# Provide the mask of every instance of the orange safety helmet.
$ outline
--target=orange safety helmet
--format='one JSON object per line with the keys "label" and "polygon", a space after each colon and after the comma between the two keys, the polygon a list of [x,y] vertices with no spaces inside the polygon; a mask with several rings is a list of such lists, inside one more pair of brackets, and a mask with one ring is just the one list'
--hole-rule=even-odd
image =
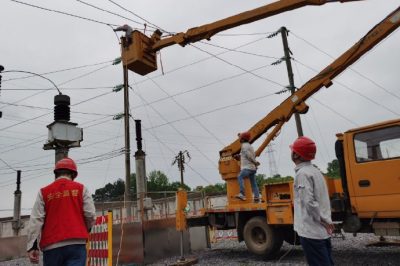
{"label": "orange safety helmet", "polygon": [[303,136],[298,138],[293,142],[293,144],[289,146],[293,152],[297,154],[306,160],[311,160],[315,158],[316,150],[316,146],[314,142],[310,139],[306,137]]}
{"label": "orange safety helmet", "polygon": [[247,132],[243,132],[239,134],[239,139],[243,140],[250,141],[250,139],[251,135],[249,131],[245,131]]}
{"label": "orange safety helmet", "polygon": [[75,173],[75,177],[76,176],[78,175],[77,168],[77,167],[74,161],[70,158],[66,157],[57,162],[55,166],[54,172],[55,174],[57,170],[65,169],[63,170],[69,170]]}

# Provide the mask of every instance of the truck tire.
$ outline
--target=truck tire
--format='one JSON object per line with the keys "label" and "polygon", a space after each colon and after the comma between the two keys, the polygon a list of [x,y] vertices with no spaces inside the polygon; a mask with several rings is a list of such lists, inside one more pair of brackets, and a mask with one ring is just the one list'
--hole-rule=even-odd
{"label": "truck tire", "polygon": [[249,251],[255,254],[264,256],[267,258],[271,258],[275,256],[280,249],[283,243],[283,238],[280,230],[274,228],[267,224],[265,217],[257,216],[247,221],[244,227],[243,234],[245,243]]}

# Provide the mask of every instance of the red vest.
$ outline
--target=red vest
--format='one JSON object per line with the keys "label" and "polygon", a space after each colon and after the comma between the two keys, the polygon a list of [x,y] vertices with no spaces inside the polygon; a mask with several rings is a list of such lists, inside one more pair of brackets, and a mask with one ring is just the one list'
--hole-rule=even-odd
{"label": "red vest", "polygon": [[43,249],[45,247],[58,242],[69,239],[88,239],[88,233],[85,222],[83,208],[83,185],[79,183],[63,178],[59,178],[51,184],[41,189],[43,199],[45,208],[45,219],[41,234],[40,248]]}

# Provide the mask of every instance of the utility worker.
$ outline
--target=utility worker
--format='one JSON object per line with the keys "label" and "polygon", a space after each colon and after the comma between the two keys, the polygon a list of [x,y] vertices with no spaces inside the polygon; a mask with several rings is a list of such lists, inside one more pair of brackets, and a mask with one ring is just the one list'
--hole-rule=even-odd
{"label": "utility worker", "polygon": [[54,171],[55,177],[55,181],[39,191],[36,201],[33,207],[28,228],[28,239],[27,246],[28,256],[31,262],[35,264],[39,263],[39,247],[43,252],[43,258],[44,266],[84,266],[86,262],[86,243],[88,238],[88,234],[95,220],[95,207],[91,196],[86,187],[79,183],[74,181],[78,174],[75,162],[69,158],[64,158],[56,163]]}
{"label": "utility worker", "polygon": [[290,147],[292,152],[291,155],[292,160],[295,164],[294,193],[294,229],[300,237],[300,242],[306,257],[307,263],[312,266],[322,265],[327,266],[334,265],[331,254],[331,242],[330,237],[334,229],[334,226],[331,219],[331,213],[330,202],[326,183],[324,178],[320,171],[310,162],[315,158],[316,150],[316,145],[312,140],[306,137],[298,137]]}
{"label": "utility worker", "polygon": [[[256,202],[260,201],[259,190],[256,181],[255,176],[257,168],[260,164],[256,159],[254,150],[250,143],[249,143],[251,135],[250,132],[245,132],[237,134],[239,138],[241,145],[240,157],[241,165],[241,170],[239,174],[238,179],[240,189],[240,193],[235,197],[241,200],[245,201],[246,199],[245,195],[244,180],[245,177],[249,177],[252,189],[254,196],[254,201]],[[239,156],[234,158],[239,159]]]}

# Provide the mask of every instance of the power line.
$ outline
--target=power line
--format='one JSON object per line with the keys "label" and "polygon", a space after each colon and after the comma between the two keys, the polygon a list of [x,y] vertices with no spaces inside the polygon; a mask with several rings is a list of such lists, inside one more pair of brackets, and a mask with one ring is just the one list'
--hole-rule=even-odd
{"label": "power line", "polygon": [[105,25],[110,26],[119,26],[114,24],[104,22],[97,20],[69,13],[62,11],[51,9],[35,5],[31,4],[16,0],[9,0],[11,1],[20,4],[36,8],[43,10],[57,13],[73,17],[89,21]]}
{"label": "power line", "polygon": [[[335,83],[350,91],[367,100],[382,108],[395,115],[398,116],[400,115],[400,113],[399,113],[380,103],[361,93],[353,89],[341,82],[336,80]],[[306,65],[295,59],[293,59],[293,60],[311,70],[317,73],[319,72],[313,68]]]}
{"label": "power line", "polygon": [[180,104],[177,100],[170,96],[170,94],[166,91],[156,82],[153,79],[149,78],[155,85],[169,97],[173,100],[176,105],[177,105],[183,110],[195,121],[207,132],[216,140],[223,146],[225,146],[225,144],[213,133],[199,120],[190,113],[184,106]]}
{"label": "power line", "polygon": [[[228,77],[213,81],[209,83],[181,92],[176,93],[166,97],[160,98],[156,100],[152,101],[147,104],[148,105],[150,105],[167,99],[185,94],[199,90],[216,84],[229,80],[248,74],[248,72],[243,72],[241,73],[229,76]],[[253,72],[271,66],[270,64],[269,64],[254,68],[248,71]],[[145,103],[141,105],[135,106],[133,107],[134,109],[139,108],[147,105]],[[134,83],[137,84],[139,83]]]}
{"label": "power line", "polygon": [[169,32],[154,24],[150,22],[144,18],[131,11],[117,3],[111,0],[108,0],[108,1],[124,10],[130,13],[146,22],[148,24],[152,26],[148,26],[156,29],[159,29],[164,32],[171,34],[171,32]]}
{"label": "power line", "polygon": [[13,170],[16,171],[17,171],[17,170],[7,163],[7,162],[0,158],[0,159],[8,168]]}
{"label": "power line", "polygon": [[246,36],[264,35],[268,35],[273,33],[275,32],[262,32],[260,33],[218,33],[214,36],[229,37]]}
{"label": "power line", "polygon": [[[114,88],[111,86],[107,86],[109,87],[84,87],[78,88],[80,87],[73,88],[63,87],[59,88],[64,91],[67,90],[97,90],[106,89],[110,89]],[[40,89],[32,88],[34,89],[16,88],[11,88],[3,89],[3,88],[0,90],[5,91],[47,91],[50,89]]]}
{"label": "power line", "polygon": [[[68,83],[87,76],[92,74],[96,72],[106,68],[107,67],[111,66],[112,65],[108,65],[96,69],[92,71],[88,72],[73,78],[65,81],[59,84],[58,85],[58,86],[67,84]],[[13,102],[13,104],[18,103],[22,101],[33,97],[43,93],[44,92],[51,90],[53,88],[49,88],[49,89],[35,93],[18,100]],[[3,109],[7,108],[7,106],[5,107],[3,107]]]}
{"label": "power line", "polygon": [[143,25],[143,23],[133,20],[127,17],[121,15],[99,7],[94,5],[81,0],[75,0],[83,4],[91,7],[104,12],[120,17],[130,21],[138,24]]}
{"label": "power line", "polygon": [[[220,55],[228,53],[244,47],[254,43],[266,39],[264,38],[258,38],[258,39],[248,42],[233,48],[220,52],[204,58],[178,67],[171,70],[165,72],[161,74],[157,75],[154,76],[153,79],[165,76],[165,75],[170,74],[177,71],[197,64],[208,60],[216,57],[215,56],[215,55],[219,56]],[[134,85],[143,83],[149,80],[147,79],[143,79],[142,81],[136,82],[134,83],[136,84]]]}
{"label": "power line", "polygon": [[[52,71],[48,72],[40,73],[38,74],[45,75],[46,75],[58,73],[73,70],[75,70],[88,67],[100,65],[107,63],[113,62],[115,60],[107,60],[109,61],[99,62],[101,63],[88,64],[75,67],[73,67],[57,70]],[[33,77],[35,77],[35,75],[29,75],[21,77],[6,79],[2,81],[5,82],[15,80],[25,79]]]}
{"label": "power line", "polygon": [[[272,96],[276,95],[276,93],[272,93],[265,95],[256,97],[240,102],[224,106],[219,107],[214,109],[193,115],[193,117],[197,117],[212,113],[226,109],[233,107],[238,107],[236,106],[242,105],[248,103],[266,98]],[[186,117],[179,119],[178,119],[171,121],[167,121],[166,123],[160,124],[146,129],[153,129],[167,125],[178,122],[190,119],[192,119],[192,116],[188,116],[190,117]]]}
{"label": "power line", "polygon": [[351,124],[355,126],[355,127],[359,127],[359,125],[353,121],[349,119],[345,116],[341,114],[334,109],[323,103],[314,97],[310,97],[310,98],[331,111],[347,121]]}
{"label": "power line", "polygon": [[[265,55],[252,53],[250,52],[242,51],[235,49],[229,48],[222,46],[216,45],[208,42],[200,41],[200,43],[210,46],[211,46],[226,50],[233,52],[241,53],[243,54],[255,56],[265,58],[273,59],[277,60],[281,58]],[[257,42],[257,41],[266,39],[266,37],[264,37],[250,43],[247,44],[249,44]]]}
{"label": "power line", "polygon": [[[0,104],[9,105],[18,107],[22,107],[34,109],[47,110],[54,110],[51,108],[44,107],[38,106],[26,105],[20,104],[16,104],[0,101]],[[109,117],[114,115],[111,114],[103,114],[97,113],[85,112],[73,111],[69,111],[72,113],[82,114],[93,115],[100,116],[104,116]],[[98,96],[99,97],[103,95]]]}
{"label": "power line", "polygon": [[[348,67],[349,69],[361,77],[367,80],[373,84],[377,87],[383,90],[387,93],[396,98],[400,101],[400,97],[394,93],[385,88],[381,85],[376,82],[370,78],[351,67]],[[328,53],[324,51],[320,48],[303,38],[291,32],[295,37],[301,40],[310,46],[332,59],[336,59],[333,56]]]}
{"label": "power line", "polygon": [[[173,124],[168,124],[180,135],[192,146],[202,155],[210,162],[216,167],[216,164],[205,154],[196,146],[192,143],[190,141],[187,137],[176,128]],[[150,104],[150,106],[164,121],[168,122],[168,120],[156,109],[152,106]],[[142,101],[147,102],[142,96],[136,93],[132,90],[136,95],[142,99]]]}
{"label": "power line", "polygon": [[198,47],[192,44],[189,44],[193,47],[194,47],[199,50],[210,55],[211,55],[217,59],[229,65],[233,66],[242,70],[256,77],[269,82],[280,87],[285,88],[287,87],[277,82],[262,76],[256,74],[251,72],[248,70],[238,65],[232,63],[213,54]]}
{"label": "power line", "polygon": [[[158,142],[159,143],[163,145],[169,150],[173,153],[176,151],[173,150],[167,145],[162,141],[159,139],[157,135],[153,133],[147,128],[148,129],[143,129],[149,132],[147,133],[150,133]],[[199,173],[190,166],[188,167],[190,168],[196,173],[206,182],[209,184],[213,184],[210,181]]]}

